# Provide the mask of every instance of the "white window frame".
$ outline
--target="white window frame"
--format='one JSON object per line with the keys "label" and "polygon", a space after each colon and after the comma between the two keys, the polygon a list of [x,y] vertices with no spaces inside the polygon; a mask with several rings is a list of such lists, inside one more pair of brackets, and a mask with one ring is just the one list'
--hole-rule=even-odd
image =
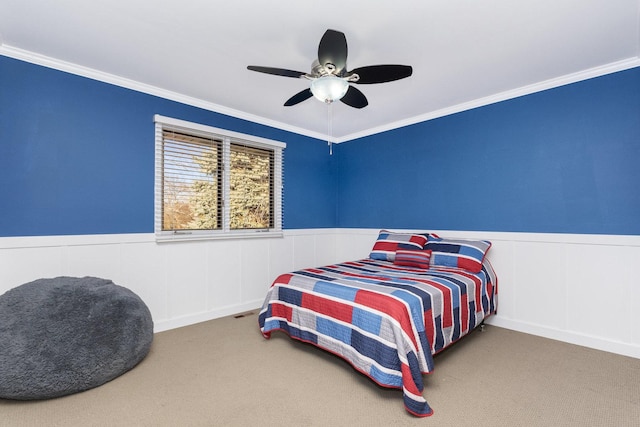
{"label": "white window frame", "polygon": [[[157,242],[211,239],[274,237],[282,237],[282,220],[283,202],[282,198],[283,178],[283,154],[286,144],[281,142],[182,120],[154,114],[155,130],[155,138],[154,229]],[[179,131],[186,133],[192,132],[201,135],[205,134],[223,140],[223,161],[224,165],[223,182],[223,225],[221,229],[215,230],[192,230],[178,231],[162,230],[162,209],[163,155],[163,129],[167,129]],[[244,229],[240,230],[230,229],[229,222],[229,205],[226,201],[229,196],[230,177],[229,156],[231,143],[239,143],[252,147],[272,150],[274,154],[274,177],[273,200],[274,210],[273,227],[266,229]]]}

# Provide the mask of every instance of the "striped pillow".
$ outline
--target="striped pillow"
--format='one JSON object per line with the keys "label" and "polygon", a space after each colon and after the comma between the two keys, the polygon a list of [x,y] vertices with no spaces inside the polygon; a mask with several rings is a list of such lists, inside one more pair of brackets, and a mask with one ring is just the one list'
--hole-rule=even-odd
{"label": "striped pillow", "polygon": [[385,230],[381,230],[369,256],[371,259],[387,261],[393,262],[395,259],[396,251],[400,249],[409,250],[421,250],[427,242],[427,235],[404,233],[396,233]]}
{"label": "striped pillow", "polygon": [[479,241],[456,239],[446,239],[430,236],[428,241],[424,248],[432,251],[431,262],[431,266],[435,266],[454,267],[464,269],[476,273],[482,271],[482,264],[487,253],[491,246],[491,242],[483,240]]}
{"label": "striped pillow", "polygon": [[406,250],[400,249],[396,251],[394,264],[402,266],[414,267],[424,269],[428,269],[430,265],[430,260],[432,252],[431,250]]}

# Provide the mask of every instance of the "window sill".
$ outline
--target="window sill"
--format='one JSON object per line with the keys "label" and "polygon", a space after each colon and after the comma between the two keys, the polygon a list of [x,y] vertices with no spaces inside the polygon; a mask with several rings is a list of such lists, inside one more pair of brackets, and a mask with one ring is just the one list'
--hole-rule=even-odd
{"label": "window sill", "polygon": [[191,234],[187,233],[165,234],[156,234],[156,243],[182,242],[193,241],[218,240],[231,240],[246,239],[269,238],[283,238],[283,231],[276,231],[256,230],[254,231],[230,233],[210,234]]}

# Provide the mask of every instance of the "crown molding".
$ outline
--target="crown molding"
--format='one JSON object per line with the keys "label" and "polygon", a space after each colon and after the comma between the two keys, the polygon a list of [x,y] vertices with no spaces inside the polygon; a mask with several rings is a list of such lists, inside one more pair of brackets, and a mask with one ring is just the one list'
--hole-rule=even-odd
{"label": "crown molding", "polygon": [[617,72],[622,71],[640,66],[640,57],[633,57],[627,59],[563,76],[485,97],[477,99],[403,120],[368,129],[361,132],[349,134],[339,138],[334,142],[341,143],[403,127],[472,109],[523,96],[566,85]]}
{"label": "crown molding", "polygon": [[[136,81],[17,48],[0,44],[0,55],[103,82],[211,111],[324,141],[327,141],[327,135],[248,113]],[[589,69],[485,97],[424,114],[339,137],[330,138],[332,143],[341,143],[430,120],[526,95],[633,68],[640,66],[640,57],[632,57],[623,60]]]}
{"label": "crown molding", "polygon": [[189,96],[104,72],[17,48],[5,45],[0,45],[0,54],[11,58],[84,77],[166,99],[244,120],[326,141],[327,136],[321,133],[312,131],[237,110]]}

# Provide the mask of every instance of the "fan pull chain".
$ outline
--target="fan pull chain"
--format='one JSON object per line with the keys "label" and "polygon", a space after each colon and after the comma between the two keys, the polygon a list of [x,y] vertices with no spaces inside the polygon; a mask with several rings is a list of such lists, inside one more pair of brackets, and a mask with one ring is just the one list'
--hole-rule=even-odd
{"label": "fan pull chain", "polygon": [[328,135],[328,139],[329,151],[330,155],[332,155],[332,103],[328,103],[328,132],[327,130]]}

